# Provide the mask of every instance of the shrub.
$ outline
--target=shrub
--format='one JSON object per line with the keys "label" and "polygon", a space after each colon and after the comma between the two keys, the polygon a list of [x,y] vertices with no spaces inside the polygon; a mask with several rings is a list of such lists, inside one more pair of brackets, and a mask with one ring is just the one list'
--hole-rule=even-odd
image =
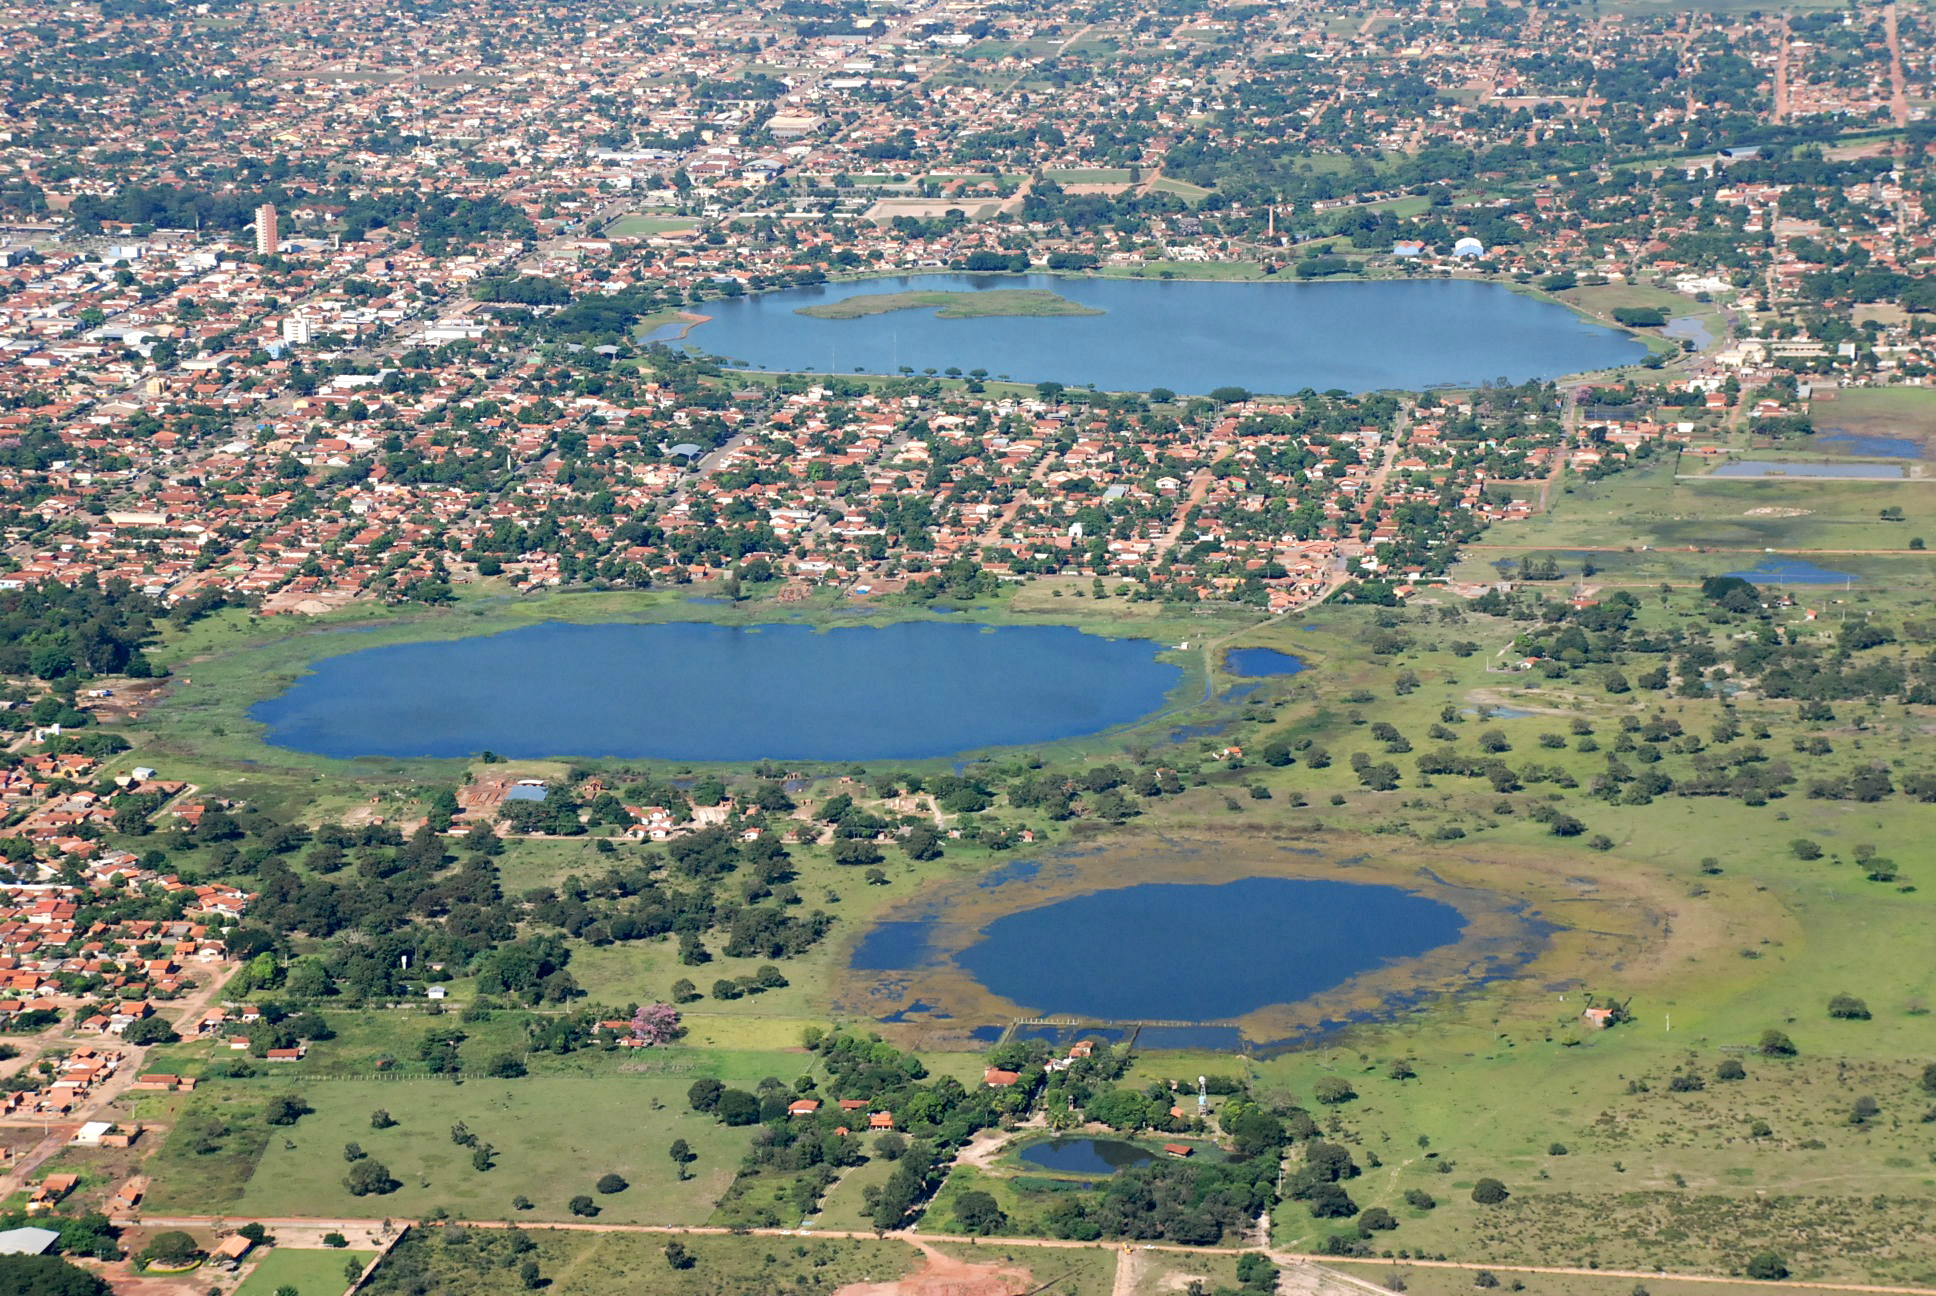
{"label": "shrub", "polygon": [[1758,1041],[1757,1048],[1761,1055],[1775,1057],[1792,1057],[1797,1055],[1798,1050],[1791,1040],[1784,1032],[1772,1028],[1763,1031]]}
{"label": "shrub", "polygon": [[1724,1081],[1738,1081],[1746,1078],[1746,1070],[1738,1059],[1729,1058],[1722,1061],[1716,1068],[1716,1079]]}
{"label": "shrub", "polygon": [[1746,1277],[1763,1281],[1771,1281],[1784,1279],[1789,1275],[1789,1271],[1781,1257],[1772,1251],[1759,1252],[1749,1260],[1745,1268]]}
{"label": "shrub", "polygon": [[1404,1197],[1407,1204],[1415,1209],[1426,1211],[1434,1210],[1436,1206],[1436,1200],[1429,1192],[1416,1188],[1406,1190]]}
{"label": "shrub", "polygon": [[1364,1211],[1360,1216],[1358,1222],[1361,1230],[1376,1231],[1386,1231],[1398,1228],[1398,1220],[1385,1207],[1372,1207]]}
{"label": "shrub", "polygon": [[607,1173],[596,1181],[595,1188],[598,1193],[605,1195],[612,1195],[626,1190],[629,1186],[628,1181],[616,1173]]}
{"label": "shrub", "polygon": [[1329,1105],[1339,1104],[1353,1100],[1357,1095],[1351,1084],[1340,1076],[1327,1076],[1319,1079],[1314,1087],[1314,1095],[1318,1102]]}
{"label": "shrub", "polygon": [[1848,1020],[1868,1020],[1872,1017],[1870,1011],[1863,1000],[1843,992],[1832,997],[1828,1004],[1828,1013],[1833,1018]]}
{"label": "shrub", "polygon": [[1511,1194],[1502,1181],[1491,1177],[1483,1177],[1476,1182],[1472,1191],[1472,1200],[1480,1204],[1491,1205],[1503,1203]]}
{"label": "shrub", "polygon": [[577,1195],[570,1199],[567,1207],[573,1215],[590,1218],[599,1214],[600,1208],[589,1195]]}

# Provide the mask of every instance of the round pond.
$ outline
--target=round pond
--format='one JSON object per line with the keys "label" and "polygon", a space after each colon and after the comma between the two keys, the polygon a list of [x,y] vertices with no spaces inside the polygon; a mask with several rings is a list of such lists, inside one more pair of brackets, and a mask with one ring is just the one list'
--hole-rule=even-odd
{"label": "round pond", "polygon": [[1310,998],[1394,960],[1414,957],[1460,940],[1467,920],[1450,905],[1394,887],[1311,879],[1249,878],[1222,884],[1148,883],[1086,894],[997,918],[956,959],[986,990],[1038,1013],[1115,1021],[1230,1021],[1262,1008]]}

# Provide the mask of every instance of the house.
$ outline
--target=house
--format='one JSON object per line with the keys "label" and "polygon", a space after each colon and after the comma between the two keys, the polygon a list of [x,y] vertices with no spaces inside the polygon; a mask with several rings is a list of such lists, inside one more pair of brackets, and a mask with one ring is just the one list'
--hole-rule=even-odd
{"label": "house", "polygon": [[802,1116],[810,1116],[816,1113],[822,1104],[816,1099],[799,1099],[789,1104],[787,1110],[789,1117]]}
{"label": "house", "polygon": [[265,1054],[265,1061],[281,1063],[292,1063],[300,1060],[306,1055],[306,1045],[299,1045],[294,1047],[268,1049]]}
{"label": "house", "polygon": [[209,1254],[211,1262],[221,1267],[233,1269],[247,1255],[254,1245],[249,1238],[238,1233],[228,1235],[219,1240],[211,1249]]}
{"label": "house", "polygon": [[1191,1157],[1194,1152],[1193,1146],[1174,1143],[1166,1143],[1163,1148],[1164,1152],[1172,1157],[1181,1159]]}
{"label": "house", "polygon": [[116,1191],[109,1201],[109,1210],[117,1212],[129,1212],[136,1208],[145,1195],[146,1179],[138,1176],[129,1180]]}
{"label": "house", "polygon": [[145,1073],[137,1077],[131,1086],[133,1090],[152,1091],[174,1091],[179,1081],[179,1076],[163,1073]]}
{"label": "house", "polygon": [[989,1067],[984,1070],[984,1082],[987,1087],[998,1088],[1004,1088],[1011,1087],[1019,1081],[1021,1075],[1017,1072],[993,1067]]}
{"label": "house", "polygon": [[79,1182],[79,1175],[72,1173],[49,1174],[33,1191],[28,1204],[28,1211],[35,1212],[50,1209],[75,1188]]}
{"label": "house", "polygon": [[432,1000],[441,1001],[447,998],[447,988],[442,985],[432,985],[426,988],[426,997]]}
{"label": "house", "polygon": [[1589,1007],[1582,1014],[1582,1018],[1589,1027],[1596,1029],[1604,1029],[1614,1024],[1615,1010],[1609,1007]]}
{"label": "house", "polygon": [[869,1129],[876,1131],[892,1131],[895,1127],[894,1119],[891,1113],[883,1111],[870,1114],[869,1121]]}

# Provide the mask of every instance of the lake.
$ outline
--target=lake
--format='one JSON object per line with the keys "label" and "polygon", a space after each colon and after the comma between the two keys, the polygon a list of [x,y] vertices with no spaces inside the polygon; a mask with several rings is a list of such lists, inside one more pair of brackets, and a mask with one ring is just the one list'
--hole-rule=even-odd
{"label": "lake", "polygon": [[1393,887],[1309,879],[1248,878],[1223,884],[1149,883],[1086,894],[996,918],[956,961],[988,990],[1037,1013],[1122,1021],[1216,1022],[1234,1019],[1263,1007],[1306,999],[1389,962],[1416,956],[1461,939],[1465,918],[1448,904]]}
{"label": "lake", "polygon": [[[1050,380],[1111,390],[1205,392],[1229,384],[1272,394],[1338,388],[1356,392],[1466,385],[1503,377],[1517,382],[1601,369],[1644,359],[1646,347],[1630,336],[1586,319],[1559,305],[1517,294],[1498,284],[1473,281],[1385,281],[1348,283],[1161,281],[1050,275],[927,274],[873,279],[756,294],[704,304],[710,322],[694,327],[683,344],[750,368],[773,371],[895,373],[899,368],[985,370],[1026,382]],[[980,291],[1019,288],[1049,290],[1102,314],[1067,317],[937,318],[931,310],[907,310],[842,320],[803,316],[797,310],[861,295],[913,291]],[[686,326],[680,323],[649,336],[670,339]]]}
{"label": "lake", "polygon": [[487,750],[518,759],[555,756],[696,761],[922,759],[984,748],[1053,742],[1127,724],[1160,709],[1183,678],[1181,667],[1157,659],[1162,646],[1145,640],[1103,638],[1066,627],[982,627],[971,623],[915,621],[817,632],[806,626],[730,627],[706,623],[538,625],[488,636],[367,648],[321,659],[286,691],[249,709],[271,744],[330,757],[463,757]]}
{"label": "lake", "polygon": [[1055,1139],[1030,1145],[1018,1154],[1022,1162],[1060,1173],[1105,1176],[1133,1166],[1153,1162],[1156,1158],[1153,1153],[1126,1141],[1104,1139],[1076,1138],[1072,1139]]}

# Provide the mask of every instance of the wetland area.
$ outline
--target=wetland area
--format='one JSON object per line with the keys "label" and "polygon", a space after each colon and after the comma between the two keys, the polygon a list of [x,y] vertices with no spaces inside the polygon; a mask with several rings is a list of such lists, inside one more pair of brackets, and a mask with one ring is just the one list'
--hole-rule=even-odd
{"label": "wetland area", "polygon": [[1575,885],[1510,863],[1437,859],[1429,870],[1403,860],[1256,834],[1131,835],[1096,849],[1066,849],[933,885],[891,909],[854,944],[837,1011],[880,1018],[927,1038],[989,1040],[1020,1023],[1143,1024],[1141,1047],[1286,1047],[1510,976],[1524,975],[1543,958],[1595,950],[1594,958],[1616,958],[1629,942],[1610,927],[1578,932],[1547,915],[1582,897]]}

